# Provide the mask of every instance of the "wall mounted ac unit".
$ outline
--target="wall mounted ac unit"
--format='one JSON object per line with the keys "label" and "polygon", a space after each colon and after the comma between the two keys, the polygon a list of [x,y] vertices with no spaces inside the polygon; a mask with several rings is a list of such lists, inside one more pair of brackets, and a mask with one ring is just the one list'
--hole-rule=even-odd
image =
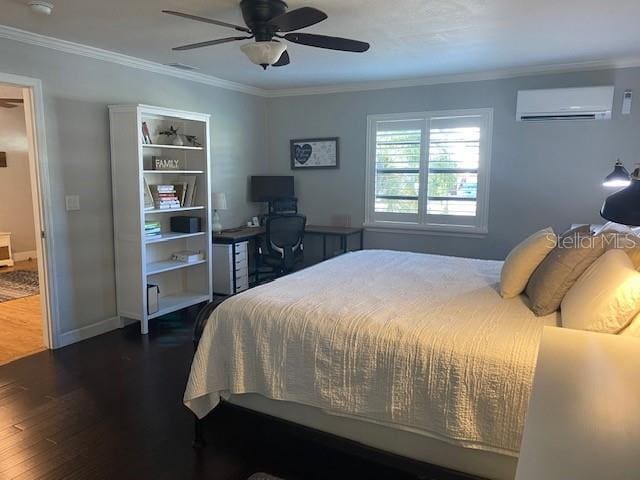
{"label": "wall mounted ac unit", "polygon": [[602,86],[600,87],[566,88],[559,89],[523,90],[518,92],[516,117],[517,121],[547,121],[570,120],[610,120],[613,103],[614,86]]}

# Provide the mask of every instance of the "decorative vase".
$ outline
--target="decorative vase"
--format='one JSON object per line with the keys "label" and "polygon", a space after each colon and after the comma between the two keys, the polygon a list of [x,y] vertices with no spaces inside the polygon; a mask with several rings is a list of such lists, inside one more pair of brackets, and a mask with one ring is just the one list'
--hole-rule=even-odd
{"label": "decorative vase", "polygon": [[172,144],[176,146],[183,146],[184,144],[184,142],[181,135],[180,134],[176,134]]}

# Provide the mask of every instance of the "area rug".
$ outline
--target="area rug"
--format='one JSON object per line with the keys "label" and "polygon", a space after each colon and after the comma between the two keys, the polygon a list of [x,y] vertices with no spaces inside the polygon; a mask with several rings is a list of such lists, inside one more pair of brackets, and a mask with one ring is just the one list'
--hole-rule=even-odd
{"label": "area rug", "polygon": [[22,270],[0,273],[0,302],[4,302],[24,297],[35,295],[39,293],[39,285],[38,274],[36,271]]}

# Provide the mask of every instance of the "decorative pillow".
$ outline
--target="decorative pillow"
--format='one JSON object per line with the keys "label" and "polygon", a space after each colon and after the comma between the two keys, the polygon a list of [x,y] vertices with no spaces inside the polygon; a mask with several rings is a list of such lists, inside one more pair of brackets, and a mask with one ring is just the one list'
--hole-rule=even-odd
{"label": "decorative pillow", "polygon": [[558,245],[546,257],[536,269],[532,275],[526,288],[526,293],[530,300],[532,311],[539,316],[547,315],[555,311],[559,308],[563,298],[579,277],[604,251],[604,242],[602,236],[566,232],[558,240]]}
{"label": "decorative pillow", "polygon": [[630,259],[623,251],[614,249],[607,252],[600,257],[585,271],[567,293],[561,303],[562,325],[569,328],[606,333],[618,333],[631,322],[635,315],[640,312],[640,274],[634,268]]}
{"label": "decorative pillow", "polygon": [[627,336],[640,337],[640,312],[632,319],[628,326],[619,332],[619,335]]}
{"label": "decorative pillow", "polygon": [[607,231],[602,234],[605,240],[605,247],[607,251],[614,249],[618,249],[624,251],[630,258],[636,270],[640,269],[640,236],[639,236],[630,230],[625,233],[619,233],[612,231]]}
{"label": "decorative pillow", "polygon": [[511,250],[504,263],[501,271],[500,294],[505,298],[513,298],[520,294],[524,291],[531,276],[537,267],[552,250],[556,245],[557,239],[552,228],[548,227],[535,233],[524,240]]}

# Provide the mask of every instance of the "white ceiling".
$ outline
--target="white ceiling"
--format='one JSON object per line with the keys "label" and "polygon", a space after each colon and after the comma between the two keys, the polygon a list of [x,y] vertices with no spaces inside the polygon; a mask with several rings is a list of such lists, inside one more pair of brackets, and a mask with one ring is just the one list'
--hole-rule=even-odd
{"label": "white ceiling", "polygon": [[49,0],[56,4],[54,12],[50,17],[35,16],[26,6],[27,0],[0,0],[3,24],[41,34],[117,52],[161,63],[180,62],[198,67],[201,73],[266,89],[274,89],[359,82],[395,80],[536,66],[640,57],[640,0],[289,0],[290,9],[302,6],[313,6],[327,12],[329,19],[304,31],[348,37],[371,42],[372,48],[365,54],[337,52],[289,44],[292,64],[264,71],[251,63],[239,50],[239,42],[187,52],[172,52],[174,46],[238,34],[233,30],[161,14],[160,9],[173,9],[243,25],[238,0]]}

